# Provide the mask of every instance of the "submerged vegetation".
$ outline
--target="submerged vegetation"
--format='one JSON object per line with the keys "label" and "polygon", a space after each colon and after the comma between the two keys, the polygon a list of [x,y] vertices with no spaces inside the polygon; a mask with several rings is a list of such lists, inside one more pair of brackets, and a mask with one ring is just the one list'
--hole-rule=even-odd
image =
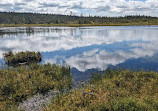
{"label": "submerged vegetation", "polygon": [[[60,66],[53,64],[38,64],[34,62],[34,63],[27,65],[27,68],[25,65],[13,67],[5,66],[0,69],[0,83],[1,81],[0,90],[0,111],[6,111],[4,110],[10,111],[14,109],[19,103],[34,95],[38,94],[44,94],[48,92],[50,90],[57,90],[61,92],[62,92],[71,88],[72,80],[72,76],[70,72],[70,68],[65,66]],[[35,60],[30,59],[31,55],[34,57],[37,55],[41,55],[39,53],[29,52],[20,52],[14,55],[13,53],[9,52],[4,54],[5,56],[10,53],[11,54],[12,54],[12,59],[9,55],[10,58],[7,58],[7,60],[15,60],[13,63],[16,61],[17,64],[20,61],[24,62],[26,59],[25,57],[29,57],[27,58],[28,62],[30,63]],[[15,57],[19,56],[19,59]],[[29,56],[27,55],[28,53],[29,55]]]}
{"label": "submerged vegetation", "polygon": [[31,13],[27,13],[9,12],[0,12],[0,25],[1,27],[8,26],[46,26],[69,26],[73,27],[84,26],[113,26],[132,25],[158,25],[158,17],[154,17],[141,15],[137,15],[120,17],[108,17],[90,16],[76,16],[68,15],[50,14]]}
{"label": "submerged vegetation", "polygon": [[[44,110],[49,111],[56,111],[58,110],[63,111],[67,110],[68,111],[157,111],[158,109],[158,73],[150,72],[146,72],[142,71],[138,72],[134,72],[127,70],[112,70],[108,70],[106,74],[95,74],[91,80],[90,84],[83,88],[74,90],[66,94],[57,96],[52,99],[52,103]],[[100,79],[97,78],[99,77]]]}

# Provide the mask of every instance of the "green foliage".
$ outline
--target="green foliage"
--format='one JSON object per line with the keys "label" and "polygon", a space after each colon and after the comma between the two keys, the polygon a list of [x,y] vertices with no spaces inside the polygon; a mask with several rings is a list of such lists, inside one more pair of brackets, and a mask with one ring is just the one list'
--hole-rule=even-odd
{"label": "green foliage", "polygon": [[0,110],[8,110],[5,108],[12,107],[22,101],[38,93],[44,94],[50,90],[60,90],[58,91],[68,90],[71,88],[72,78],[71,74],[70,73],[70,68],[68,67],[60,66],[53,64],[40,64],[42,65],[34,64],[30,64],[29,67],[21,66],[16,68],[12,68],[10,67],[7,69],[0,69],[0,79],[1,83],[0,88]]}
{"label": "green foliage", "polygon": [[64,111],[66,110],[71,111],[157,111],[158,109],[158,73],[152,72],[146,72],[142,71],[138,72],[133,72],[128,70],[124,70],[120,69],[121,70],[110,70],[106,71],[106,74],[100,74],[96,73],[93,77],[93,78],[90,84],[85,87],[81,89],[75,90],[63,95],[58,96],[53,99],[51,104],[44,110],[49,111],[57,110]]}
{"label": "green foliage", "polygon": [[41,62],[42,58],[41,54],[39,53],[41,52],[28,52],[30,51],[24,52],[20,52],[13,54],[13,52],[11,51],[8,52],[3,54],[5,62],[8,66],[15,66],[13,67],[18,66],[24,64],[24,65],[28,65],[33,63],[37,63]]}
{"label": "green foliage", "polygon": [[93,111],[147,111],[148,110],[145,106],[140,104],[141,103],[137,103],[139,102],[133,98],[129,97],[127,98],[119,99],[115,101],[115,103],[110,106],[107,105],[107,103],[99,104],[95,107],[91,110]]}
{"label": "green foliage", "polygon": [[104,74],[98,73],[92,73],[90,79],[89,83],[90,81],[91,85],[93,83],[97,83],[95,82],[101,81],[104,76]]}
{"label": "green foliage", "polygon": [[125,98],[123,99],[117,100],[116,104],[114,106],[113,110],[116,111],[143,111],[148,110],[144,107],[146,106],[139,105],[141,104],[137,103],[139,102],[131,98]]}

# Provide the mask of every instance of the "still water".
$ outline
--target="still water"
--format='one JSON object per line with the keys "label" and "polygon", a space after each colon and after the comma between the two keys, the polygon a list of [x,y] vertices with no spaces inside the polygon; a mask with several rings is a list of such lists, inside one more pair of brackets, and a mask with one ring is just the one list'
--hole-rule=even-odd
{"label": "still water", "polygon": [[105,70],[109,67],[116,68],[122,67],[126,69],[139,70],[158,71],[158,26],[110,26],[108,27],[15,27],[4,27],[0,28],[0,61],[3,62],[3,58],[2,54],[10,49],[14,52],[23,51],[39,51],[43,54],[43,59],[42,63],[55,63],[63,65],[69,65],[76,74],[82,74],[90,71],[91,69],[100,71]]}

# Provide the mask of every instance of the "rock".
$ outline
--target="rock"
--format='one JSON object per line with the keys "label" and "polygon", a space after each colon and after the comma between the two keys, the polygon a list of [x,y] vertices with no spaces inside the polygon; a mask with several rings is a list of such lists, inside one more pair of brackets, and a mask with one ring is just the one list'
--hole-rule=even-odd
{"label": "rock", "polygon": [[47,106],[50,102],[51,104],[51,101],[52,97],[57,95],[58,93],[59,95],[59,91],[49,91],[48,93],[44,95],[40,94],[34,95],[33,97],[29,98],[25,101],[23,101],[23,102],[19,104],[18,108],[19,110],[32,111],[42,111],[46,105]]}

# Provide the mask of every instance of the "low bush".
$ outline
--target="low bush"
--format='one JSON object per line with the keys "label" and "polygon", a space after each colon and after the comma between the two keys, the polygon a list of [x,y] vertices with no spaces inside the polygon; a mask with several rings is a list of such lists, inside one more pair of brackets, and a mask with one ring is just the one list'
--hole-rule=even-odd
{"label": "low bush", "polygon": [[139,103],[137,103],[139,102],[132,98],[122,98],[124,99],[117,100],[117,101],[113,108],[111,108],[115,111],[146,111],[147,109],[147,108]]}
{"label": "low bush", "polygon": [[13,107],[11,106],[17,105],[24,100],[38,93],[44,94],[50,90],[58,90],[62,92],[62,91],[67,90],[71,88],[72,78],[71,74],[70,73],[70,68],[68,67],[59,66],[54,64],[32,64],[28,66],[30,67],[21,66],[16,68],[12,68],[10,67],[7,69],[0,69],[0,83],[1,81],[0,90],[0,106],[4,106],[2,107],[0,107],[0,111],[6,109],[4,108]]}
{"label": "low bush", "polygon": [[99,75],[98,73],[93,75],[92,77],[91,83],[90,83],[85,87],[81,89],[75,90],[63,95],[61,95],[58,97],[53,98],[52,103],[44,110],[49,111],[54,111],[58,110],[63,111],[67,110],[68,111],[157,111],[158,109],[158,73],[152,72],[144,72],[146,71],[135,72],[127,70],[121,70],[108,70],[108,75],[101,74]]}
{"label": "low bush", "polygon": [[37,63],[41,62],[42,58],[42,56],[40,52],[32,52],[28,51],[24,52],[19,52],[14,54],[12,51],[10,51],[8,52],[3,54],[5,62],[8,66],[14,66],[14,67],[22,65],[28,65],[33,63]]}

